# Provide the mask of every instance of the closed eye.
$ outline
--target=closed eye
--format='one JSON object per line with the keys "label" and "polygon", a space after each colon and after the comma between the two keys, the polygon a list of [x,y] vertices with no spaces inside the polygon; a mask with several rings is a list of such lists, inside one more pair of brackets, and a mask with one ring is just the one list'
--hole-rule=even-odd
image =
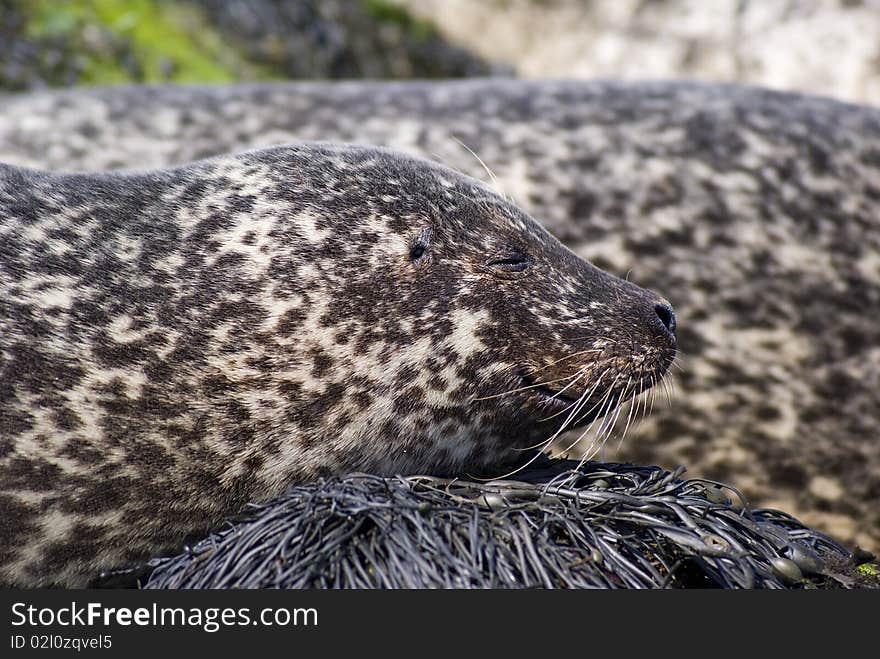
{"label": "closed eye", "polygon": [[495,258],[487,262],[488,267],[489,266],[505,272],[520,272],[526,269],[530,262],[529,258],[524,254],[520,253],[514,253]]}

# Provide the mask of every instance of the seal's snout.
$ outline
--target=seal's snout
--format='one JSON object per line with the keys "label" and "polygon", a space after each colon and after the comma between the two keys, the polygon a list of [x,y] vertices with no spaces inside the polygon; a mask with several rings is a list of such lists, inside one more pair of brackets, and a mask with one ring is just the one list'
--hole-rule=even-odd
{"label": "seal's snout", "polygon": [[654,310],[662,325],[669,334],[674,337],[676,328],[676,317],[673,309],[669,303],[655,303]]}

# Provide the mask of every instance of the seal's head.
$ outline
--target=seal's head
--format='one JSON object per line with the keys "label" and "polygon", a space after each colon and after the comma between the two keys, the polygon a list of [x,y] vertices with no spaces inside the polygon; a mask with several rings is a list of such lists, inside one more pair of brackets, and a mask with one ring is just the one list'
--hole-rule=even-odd
{"label": "seal's head", "polygon": [[0,552],[0,580],[81,584],[84,573],[177,547],[188,534],[213,527],[250,501],[268,499],[295,482],[351,471],[452,474],[488,469],[522,456],[519,450],[612,410],[619,402],[650,385],[670,364],[675,350],[673,313],[663,300],[578,259],[531,219],[480,183],[432,163],[373,148],[304,144],[217,158],[174,169],[139,174],[55,175],[0,167],[0,353],[6,355],[0,401],[0,474],[6,517],[17,520],[15,539]]}
{"label": "seal's head", "polygon": [[348,467],[384,471],[458,472],[464,469],[490,467],[523,454],[516,450],[550,439],[565,430],[610,417],[623,403],[659,381],[675,356],[675,318],[669,303],[655,294],[609,274],[580,259],[522,211],[479,182],[427,161],[373,148],[312,146],[306,151],[277,151],[283,166],[272,166],[277,186],[298,210],[278,222],[298,232],[288,241],[273,241],[275,251],[311,257],[310,278],[297,282],[311,301],[283,319],[287,332],[301,332],[302,344],[295,347],[299,371],[278,372],[298,393],[292,408],[316,405],[305,383],[321,379],[322,419],[309,425],[309,433],[321,432],[348,446]]}

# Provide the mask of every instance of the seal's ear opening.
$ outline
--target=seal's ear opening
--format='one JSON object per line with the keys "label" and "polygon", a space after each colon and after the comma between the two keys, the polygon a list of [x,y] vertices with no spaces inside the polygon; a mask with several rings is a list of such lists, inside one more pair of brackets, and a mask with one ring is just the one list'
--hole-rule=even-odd
{"label": "seal's ear opening", "polygon": [[418,265],[424,262],[430,245],[433,233],[431,228],[424,228],[413,241],[410,246],[408,257],[413,264]]}

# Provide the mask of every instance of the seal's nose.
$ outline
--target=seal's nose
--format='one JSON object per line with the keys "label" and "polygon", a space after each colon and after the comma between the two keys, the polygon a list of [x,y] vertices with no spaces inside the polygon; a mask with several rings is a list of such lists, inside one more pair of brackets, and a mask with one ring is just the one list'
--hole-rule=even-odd
{"label": "seal's nose", "polygon": [[676,324],[676,320],[674,312],[672,308],[669,304],[656,304],[654,309],[662,324],[669,333],[673,335],[675,334]]}

